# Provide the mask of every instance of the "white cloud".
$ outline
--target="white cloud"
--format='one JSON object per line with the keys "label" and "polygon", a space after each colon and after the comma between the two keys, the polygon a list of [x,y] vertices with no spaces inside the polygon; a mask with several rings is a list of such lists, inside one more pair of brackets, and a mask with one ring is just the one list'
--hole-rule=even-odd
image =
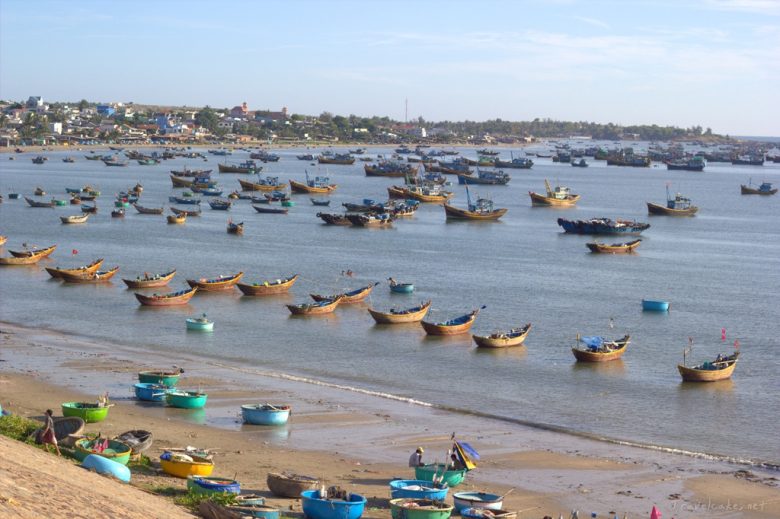
{"label": "white cloud", "polygon": [[574,19],[596,27],[607,29],[610,27],[605,21],[594,18],[581,16],[573,16]]}

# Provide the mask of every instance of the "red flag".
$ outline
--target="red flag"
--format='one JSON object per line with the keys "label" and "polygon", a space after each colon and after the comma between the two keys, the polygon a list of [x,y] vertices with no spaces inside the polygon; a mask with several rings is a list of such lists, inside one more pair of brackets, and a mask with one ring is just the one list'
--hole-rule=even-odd
{"label": "red flag", "polygon": [[78,250],[74,249],[72,251],[72,255],[76,255],[78,254]]}
{"label": "red flag", "polygon": [[724,328],[722,328],[721,333],[721,340],[724,341],[726,340],[726,329]]}
{"label": "red flag", "polygon": [[735,339],[734,344],[734,348],[738,350],[740,345],[739,340],[737,339]]}

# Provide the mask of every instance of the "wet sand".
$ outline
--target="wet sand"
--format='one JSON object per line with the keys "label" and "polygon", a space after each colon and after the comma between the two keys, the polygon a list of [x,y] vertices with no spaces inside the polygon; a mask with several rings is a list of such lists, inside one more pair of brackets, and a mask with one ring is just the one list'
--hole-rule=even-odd
{"label": "wet sand", "polygon": [[[339,485],[370,498],[366,517],[387,517],[388,481],[397,477],[412,478],[412,471],[405,465],[409,454],[418,445],[425,447],[425,461],[443,460],[453,432],[479,450],[483,459],[458,490],[478,490],[502,494],[514,489],[506,498],[505,508],[525,511],[519,517],[567,516],[573,508],[585,513],[614,514],[646,518],[654,504],[668,517],[686,518],[703,517],[780,517],[780,491],[776,475],[732,464],[615,445],[548,431],[452,413],[334,385],[195,356],[172,359],[149,348],[143,351],[103,343],[86,338],[2,323],[0,332],[0,403],[13,412],[35,418],[48,407],[59,411],[59,403],[72,400],[96,401],[97,395],[109,390],[113,406],[105,422],[89,425],[87,431],[110,435],[136,428],[151,430],[156,438],[150,454],[155,459],[162,448],[189,445],[218,450],[214,476],[237,477],[244,489],[267,494],[271,503],[300,511],[299,501],[273,498],[267,491],[265,476],[270,471],[292,471],[318,476],[328,485]],[[176,364],[185,368],[179,387],[204,390],[210,395],[206,410],[189,411],[136,402],[131,393],[138,369],[163,368]],[[291,403],[294,412],[289,425],[273,429],[240,424],[239,404],[253,402]],[[157,474],[133,476],[135,485],[184,487],[183,481]]]}

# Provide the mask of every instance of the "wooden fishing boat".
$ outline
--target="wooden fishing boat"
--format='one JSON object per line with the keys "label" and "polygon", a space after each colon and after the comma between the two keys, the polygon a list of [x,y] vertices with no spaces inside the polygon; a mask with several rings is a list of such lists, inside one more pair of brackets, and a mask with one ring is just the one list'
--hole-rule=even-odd
{"label": "wooden fishing boat", "polygon": [[492,200],[485,198],[478,198],[473,204],[469,198],[469,204],[467,209],[459,208],[452,206],[445,202],[443,206],[447,219],[487,220],[496,220],[505,215],[508,209],[504,208],[494,208]]}
{"label": "wooden fishing boat", "polygon": [[174,370],[146,370],[138,372],[138,379],[140,383],[158,384],[168,387],[173,387],[177,385],[180,377],[184,372],[183,368],[178,368]]}
{"label": "wooden fishing boat", "polygon": [[251,296],[259,296],[286,293],[295,283],[298,278],[297,273],[285,279],[279,279],[251,284],[237,283],[238,287],[244,295]]}
{"label": "wooden fishing boat", "polygon": [[46,267],[45,270],[49,273],[52,278],[61,278],[62,273],[75,274],[75,275],[82,274],[89,274],[98,270],[104,261],[104,258],[99,258],[88,264],[80,267],[64,269],[57,267]]}
{"label": "wooden fishing boat", "polygon": [[195,169],[190,169],[185,166],[183,170],[172,170],[169,172],[175,176],[182,177],[198,177],[202,178],[209,177],[212,172],[211,168],[210,170]]}
{"label": "wooden fishing boat", "polygon": [[166,216],[166,220],[168,224],[185,224],[187,215],[185,214],[174,214],[172,215],[168,215]]}
{"label": "wooden fishing boat", "polygon": [[286,305],[291,314],[296,315],[319,315],[331,313],[337,308],[343,297],[337,297],[334,299],[311,303],[293,304]]}
{"label": "wooden fishing boat", "polygon": [[529,195],[534,206],[574,206],[580,198],[580,195],[574,194],[571,193],[569,188],[564,186],[556,186],[555,189],[552,189],[547,179],[545,179],[546,195],[544,195],[529,191]]}
{"label": "wooden fishing boat", "polygon": [[186,409],[200,409],[206,406],[208,395],[198,391],[189,391],[174,389],[166,392],[166,403],[172,407]]}
{"label": "wooden fishing boat", "polygon": [[327,225],[335,225],[348,226],[353,224],[344,214],[324,213],[319,212],[315,215],[323,220]]}
{"label": "wooden fishing boat", "polygon": [[73,205],[77,205],[81,204],[82,200],[78,195],[73,194],[71,195],[70,204]]}
{"label": "wooden fishing boat", "polygon": [[42,202],[36,201],[26,196],[24,198],[30,207],[37,208],[53,208],[55,204],[54,205],[54,201]]}
{"label": "wooden fishing boat", "polygon": [[624,254],[634,252],[637,247],[641,244],[642,240],[641,239],[637,239],[630,242],[620,243],[606,244],[599,242],[589,242],[585,244],[592,252],[597,253]]}
{"label": "wooden fishing boat", "polygon": [[480,308],[476,309],[469,313],[447,321],[437,323],[426,321],[421,321],[422,326],[428,335],[452,335],[466,333],[472,326],[480,310],[485,308],[485,305]]}
{"label": "wooden fishing boat", "polygon": [[187,217],[197,217],[201,215],[201,209],[199,208],[195,210],[186,210],[173,207],[169,207],[170,211],[179,216],[183,215]]}
{"label": "wooden fishing boat", "polygon": [[348,304],[361,302],[369,296],[374,287],[378,285],[378,282],[371,285],[368,285],[354,290],[338,294],[326,296],[314,294],[309,294],[315,302],[332,301],[337,298],[341,298],[340,304]]}
{"label": "wooden fishing boat", "polygon": [[455,506],[443,502],[443,500],[436,500],[417,498],[396,498],[389,501],[392,519],[449,519]]}
{"label": "wooden fishing boat", "polygon": [[422,185],[411,185],[407,187],[395,186],[391,186],[388,190],[390,197],[399,197],[412,199],[427,203],[444,203],[452,197],[454,193],[441,190],[441,186],[437,184],[426,184]]}
{"label": "wooden fishing boat", "polygon": [[125,214],[125,210],[122,208],[118,208],[114,210],[112,210],[111,215],[112,218],[124,218]]}
{"label": "wooden fishing boat", "polygon": [[462,185],[506,185],[511,180],[511,176],[500,170],[498,171],[493,171],[477,169],[477,176],[462,174],[458,174],[458,183]]}
{"label": "wooden fishing boat", "polygon": [[241,406],[242,416],[244,423],[256,425],[281,425],[286,424],[289,418],[291,410],[290,405],[281,405],[277,406],[269,404],[246,404]]}
{"label": "wooden fishing boat", "polygon": [[82,213],[89,214],[93,214],[97,213],[98,209],[96,205],[97,204],[90,205],[86,204],[82,204],[80,207]]}
{"label": "wooden fishing boat", "polygon": [[239,271],[237,274],[226,276],[221,276],[211,279],[202,278],[198,280],[194,280],[190,279],[186,280],[189,285],[194,288],[197,287],[199,290],[208,292],[213,291],[223,291],[232,289],[240,280],[244,273]]}
{"label": "wooden fishing boat", "polygon": [[229,221],[227,225],[227,234],[235,234],[239,235],[243,234],[244,228],[244,222],[236,223]]}
{"label": "wooden fishing boat", "polygon": [[287,187],[285,183],[279,183],[278,177],[267,177],[262,181],[257,183],[248,181],[241,179],[237,179],[241,187],[242,191],[260,191],[267,192],[277,190],[283,190]]}
{"label": "wooden fishing boat", "polygon": [[96,403],[72,402],[61,403],[62,415],[68,417],[73,416],[81,418],[87,423],[94,423],[102,421],[106,418],[110,407],[105,405],[102,406]]}
{"label": "wooden fishing boat", "polygon": [[307,490],[300,494],[304,516],[310,519],[359,519],[363,514],[367,500],[365,497],[355,493],[348,493],[344,492],[341,496],[325,498],[320,497],[320,490]]}
{"label": "wooden fishing boat", "polygon": [[20,258],[32,257],[43,258],[47,257],[53,253],[57,246],[53,245],[48,247],[42,248],[34,247],[26,249],[22,251],[9,250],[10,254],[15,257]]}
{"label": "wooden fishing boat", "polygon": [[144,430],[130,430],[116,436],[114,439],[121,442],[130,447],[133,455],[139,454],[149,449],[153,442],[153,436],[152,432]]}
{"label": "wooden fishing boat", "polygon": [[170,203],[174,204],[189,205],[198,205],[202,202],[200,198],[196,198],[189,196],[184,196],[180,197],[176,196],[170,196],[168,199]]}
{"label": "wooden fishing boat", "polygon": [[778,192],[778,188],[772,188],[772,184],[768,182],[763,182],[758,188],[754,188],[751,184],[747,185],[741,185],[741,194],[746,195],[773,195]]}
{"label": "wooden fishing boat", "polygon": [[268,472],[266,481],[268,488],[275,496],[291,498],[300,498],[302,492],[309,490],[315,490],[319,489],[321,482],[318,478],[309,476],[291,473],[282,473]]}
{"label": "wooden fishing boat", "polygon": [[129,289],[137,289],[158,287],[165,286],[172,280],[176,273],[175,269],[162,274],[151,275],[145,272],[143,277],[138,277],[134,279],[122,279]]}
{"label": "wooden fishing boat", "polygon": [[517,346],[522,345],[532,327],[530,323],[522,327],[514,328],[504,332],[497,332],[487,336],[471,335],[474,341],[478,347],[489,348],[499,348]]}
{"label": "wooden fishing boat", "polygon": [[160,457],[160,464],[163,471],[168,474],[177,477],[185,479],[191,476],[210,476],[213,471],[214,465],[213,461],[208,457],[191,454],[165,451]]}
{"label": "wooden fishing boat", "polygon": [[140,214],[157,215],[162,215],[164,211],[164,207],[154,208],[150,208],[144,207],[134,202],[133,206]]}
{"label": "wooden fishing boat", "polygon": [[572,352],[578,362],[603,362],[615,360],[621,357],[625,352],[630,342],[630,335],[626,335],[620,339],[609,341],[605,340],[601,337],[582,337],[578,340],[586,345],[586,349],[575,347],[572,348]]}
{"label": "wooden fishing boat", "polygon": [[727,379],[731,377],[735,369],[738,360],[739,352],[735,352],[734,354],[726,356],[721,354],[713,361],[709,361],[693,367],[686,367],[683,363],[677,366],[683,381],[688,382],[712,382]]}
{"label": "wooden fishing boat", "polygon": [[346,217],[352,225],[360,227],[390,227],[395,219],[395,217],[388,213],[381,213],[379,214],[345,214]]}
{"label": "wooden fishing boat", "polygon": [[294,180],[290,180],[290,187],[293,192],[303,193],[324,194],[329,194],[337,188],[337,184],[328,184],[329,179],[326,177],[317,177],[313,180],[309,180],[305,183],[299,182]]}
{"label": "wooden fishing boat", "polygon": [[692,204],[690,199],[682,196],[679,192],[673,199],[669,195],[668,186],[667,189],[667,202],[665,206],[663,205],[647,202],[648,213],[652,215],[683,216],[694,216],[698,211],[698,207],[693,205]]}
{"label": "wooden fishing boat", "polygon": [[369,308],[368,311],[377,324],[395,324],[415,322],[421,321],[429,310],[431,305],[431,300],[420,304],[420,305],[402,310],[398,310],[392,309],[388,312],[383,312]]}
{"label": "wooden fishing boat", "polygon": [[134,294],[138,301],[145,306],[170,306],[187,304],[197,291],[197,286],[190,289],[161,295],[155,294],[151,295],[146,295],[138,293]]}
{"label": "wooden fishing boat", "polygon": [[37,263],[45,257],[41,256],[15,257],[10,256],[12,257],[0,257],[0,265],[12,266],[13,265],[32,265]]}
{"label": "wooden fishing boat", "polygon": [[650,227],[650,224],[645,223],[634,220],[627,220],[619,219],[614,221],[609,218],[602,217],[600,218],[592,218],[588,220],[568,220],[561,218],[557,218],[558,225],[562,227],[566,233],[575,234],[639,234]]}
{"label": "wooden fishing boat", "polygon": [[189,188],[193,186],[194,181],[187,178],[180,177],[172,174],[171,173],[170,177],[172,184],[174,188]]}
{"label": "wooden fishing boat", "polygon": [[39,186],[35,188],[34,193],[33,191],[34,196],[42,196],[46,195],[46,193],[44,189]]}
{"label": "wooden fishing boat", "polygon": [[252,205],[256,212],[263,214],[287,214],[289,210],[285,207],[278,207],[266,205],[256,205]]}
{"label": "wooden fishing boat", "polygon": [[257,166],[255,161],[250,159],[243,162],[237,165],[224,163],[218,164],[218,168],[220,173],[236,173],[249,174],[258,173],[263,170],[262,166]]}
{"label": "wooden fishing boat", "polygon": [[79,215],[60,216],[60,219],[63,224],[79,224],[86,223],[90,215],[87,213],[83,213]]}
{"label": "wooden fishing boat", "polygon": [[118,266],[106,271],[96,271],[89,273],[78,273],[74,274],[63,272],[61,274],[62,280],[67,283],[88,284],[105,283],[110,281],[113,276],[120,270]]}
{"label": "wooden fishing boat", "polygon": [[339,165],[351,165],[355,163],[355,158],[348,154],[340,154],[332,155],[328,156],[323,154],[318,156],[317,159],[320,164]]}
{"label": "wooden fishing boat", "polygon": [[[126,465],[129,461],[132,451],[131,447],[120,441],[116,440],[107,440],[83,438],[83,439],[76,440],[73,453],[75,458],[80,461],[84,461],[87,456],[94,454],[113,461],[122,465]],[[98,449],[97,445],[105,440],[109,445],[105,448],[101,447]]]}

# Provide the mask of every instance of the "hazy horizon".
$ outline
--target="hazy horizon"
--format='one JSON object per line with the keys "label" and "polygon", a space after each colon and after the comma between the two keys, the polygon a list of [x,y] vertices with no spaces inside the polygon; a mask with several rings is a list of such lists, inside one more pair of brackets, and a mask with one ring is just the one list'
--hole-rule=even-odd
{"label": "hazy horizon", "polygon": [[745,136],[780,135],[780,118],[776,90],[780,77],[780,0],[648,0],[635,2],[566,0],[502,2],[430,1],[322,2],[166,1],[0,1],[0,6],[0,98],[20,101],[37,94],[48,100],[80,100],[145,104],[231,107],[246,101],[251,109],[279,110],[286,105],[291,113],[384,116],[403,121],[406,98],[409,118],[442,121],[501,119],[515,121],[543,118],[604,123],[711,127],[714,133]]}

